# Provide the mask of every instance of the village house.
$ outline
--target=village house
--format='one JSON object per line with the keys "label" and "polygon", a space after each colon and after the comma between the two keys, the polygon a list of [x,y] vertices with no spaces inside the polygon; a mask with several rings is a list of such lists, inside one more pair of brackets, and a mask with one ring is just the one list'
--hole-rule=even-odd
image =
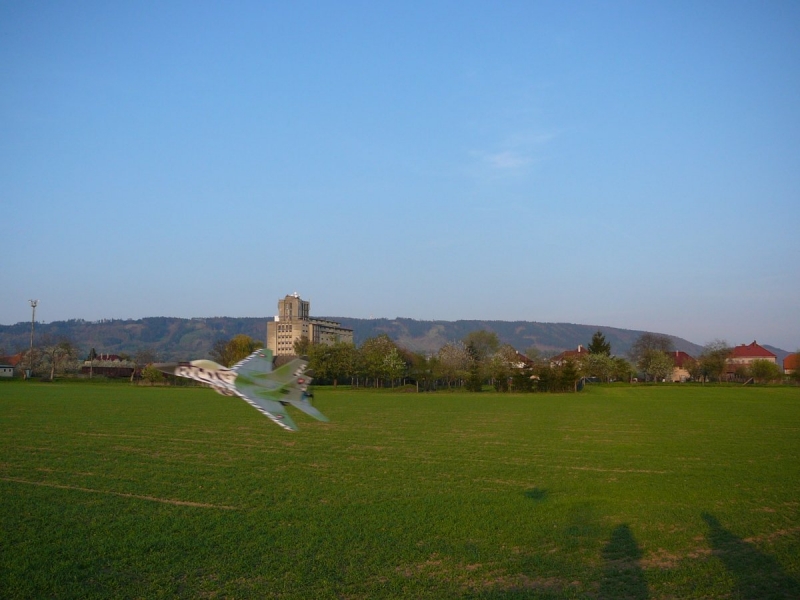
{"label": "village house", "polygon": [[537,363],[524,354],[514,349],[515,355],[515,360],[512,366],[517,369],[534,368]]}
{"label": "village house", "polygon": [[766,360],[771,362],[777,364],[777,356],[754,341],[750,344],[746,345],[742,344],[734,347],[730,355],[726,360],[726,374],[729,378],[735,376],[737,372],[741,372],[747,369],[755,360]]}
{"label": "village house", "polygon": [[800,366],[800,353],[794,353],[786,356],[783,363],[784,374],[789,375],[795,373]]}
{"label": "village house", "polygon": [[4,356],[0,357],[0,377],[7,378],[11,378],[14,376],[14,372],[19,366],[23,358],[23,353],[19,353],[11,356]]}
{"label": "village house", "polygon": [[567,350],[559,354],[551,359],[551,367],[559,367],[564,365],[569,360],[576,362],[585,358],[590,354],[588,349],[579,344],[576,350]]}
{"label": "village house", "polygon": [[691,376],[688,369],[692,362],[694,362],[694,358],[684,351],[674,351],[669,353],[674,363],[674,365],[671,382],[685,382],[691,379]]}

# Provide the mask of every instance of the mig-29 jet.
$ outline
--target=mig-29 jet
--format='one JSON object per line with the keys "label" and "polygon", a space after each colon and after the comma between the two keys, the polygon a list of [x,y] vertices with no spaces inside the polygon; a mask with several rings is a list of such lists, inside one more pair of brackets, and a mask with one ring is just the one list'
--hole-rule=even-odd
{"label": "mig-29 jet", "polygon": [[286,405],[291,405],[321,421],[329,421],[324,415],[311,405],[308,388],[311,378],[305,374],[307,367],[307,361],[297,358],[273,371],[272,350],[260,349],[228,369],[211,360],[197,360],[189,362],[158,364],[154,366],[163,372],[196,380],[207,384],[220,394],[227,396],[237,396],[247,402],[280,426],[291,431],[296,431],[297,427],[285,409]]}

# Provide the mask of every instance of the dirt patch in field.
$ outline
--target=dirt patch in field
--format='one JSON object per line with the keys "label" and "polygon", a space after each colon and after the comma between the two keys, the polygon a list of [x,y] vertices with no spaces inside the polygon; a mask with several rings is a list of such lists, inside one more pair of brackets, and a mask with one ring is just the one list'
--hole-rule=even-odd
{"label": "dirt patch in field", "polygon": [[681,561],[690,560],[695,560],[708,557],[712,554],[711,548],[703,547],[699,547],[682,554],[671,552],[661,549],[650,553],[640,561],[641,568],[650,569],[664,570],[676,568]]}
{"label": "dirt patch in field", "polygon": [[530,487],[530,483],[521,481],[480,478],[477,478],[472,481],[478,483],[489,483],[508,486],[514,487],[525,488]]}
{"label": "dirt patch in field", "polygon": [[800,533],[800,527],[793,527],[795,528],[783,529],[767,534],[745,538],[742,540],[745,542],[754,544],[763,543],[771,543],[780,538],[793,535]]}
{"label": "dirt patch in field", "polygon": [[58,472],[63,473],[67,473],[71,475],[88,476],[95,476],[95,473],[89,472],[71,471],[63,470],[59,470],[47,467],[38,467],[34,469],[39,472],[54,473]]}
{"label": "dirt patch in field", "polygon": [[558,593],[572,586],[580,586],[579,582],[569,582],[553,577],[531,577],[523,573],[508,573],[501,569],[494,568],[491,563],[473,563],[467,564],[433,553],[425,562],[399,566],[394,570],[405,578],[416,578],[421,577],[452,582],[466,591],[474,592],[490,590],[506,592],[512,591],[541,590]]}
{"label": "dirt patch in field", "polygon": [[619,469],[621,468],[612,469],[593,467],[584,467],[562,466],[558,466],[569,470],[592,471],[596,472],[619,473],[631,473],[654,474],[666,474],[670,471],[662,470],[634,469]]}
{"label": "dirt patch in field", "polygon": [[30,485],[46,487],[91,493],[138,499],[180,506],[185,506],[201,508],[210,508],[226,510],[238,510],[237,507],[171,499],[106,490],[102,490],[47,482],[25,480],[16,478],[0,477],[0,480]]}
{"label": "dirt patch in field", "polygon": [[424,573],[431,576],[442,575],[445,559],[439,558],[437,554],[434,554],[423,562],[410,565],[398,566],[395,570],[405,577],[410,578]]}
{"label": "dirt patch in field", "polygon": [[571,586],[580,586],[579,582],[575,582],[569,583],[556,577],[537,578],[531,577],[521,574],[504,575],[483,581],[480,587],[498,590],[509,591],[536,590],[544,590],[555,593],[558,593]]}
{"label": "dirt patch in field", "polygon": [[[121,434],[75,432],[74,435],[86,437],[109,438],[137,439],[157,441],[161,443],[173,443],[203,445],[208,445],[208,439],[204,438],[188,438],[165,436],[157,434],[149,435]],[[218,445],[223,445],[238,448],[255,448],[267,451],[280,452],[278,448],[273,449],[265,446],[260,440],[246,441],[233,441],[225,439],[214,442]],[[290,442],[278,441],[279,446],[289,447],[294,446],[296,442]]]}
{"label": "dirt patch in field", "polygon": [[141,439],[145,439],[149,436],[138,435],[132,434],[116,434],[102,433],[80,432],[73,432],[73,435],[85,437],[112,438],[122,438]]}

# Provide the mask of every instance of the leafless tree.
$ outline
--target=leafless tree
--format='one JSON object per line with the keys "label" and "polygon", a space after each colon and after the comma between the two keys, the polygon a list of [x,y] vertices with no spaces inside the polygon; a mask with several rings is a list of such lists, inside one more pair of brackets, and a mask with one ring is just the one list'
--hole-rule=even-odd
{"label": "leafless tree", "polygon": [[41,343],[42,358],[49,367],[49,378],[52,382],[56,373],[61,373],[76,359],[77,353],[75,346],[69,339],[62,339],[55,341],[46,336]]}

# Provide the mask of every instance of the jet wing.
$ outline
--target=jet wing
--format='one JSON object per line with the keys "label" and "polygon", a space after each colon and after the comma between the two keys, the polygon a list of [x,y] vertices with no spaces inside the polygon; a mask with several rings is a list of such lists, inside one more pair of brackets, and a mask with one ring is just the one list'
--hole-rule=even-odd
{"label": "jet wing", "polygon": [[[237,394],[279,424],[290,422],[294,428],[294,424],[285,412],[285,406],[290,405],[321,421],[327,422],[328,418],[316,409],[310,402],[307,392],[307,384],[294,381],[286,385],[274,388],[263,387],[259,382],[241,382],[237,387]],[[279,414],[285,415],[277,419],[273,418]]]}
{"label": "jet wing", "polygon": [[320,421],[327,422],[330,420],[311,404],[307,397],[304,393],[302,399],[293,401],[289,401],[291,405]]}
{"label": "jet wing", "polygon": [[[255,384],[259,390],[277,390],[295,379],[293,372],[302,373],[307,363],[303,361],[293,361],[273,372],[273,358],[272,351],[268,349],[259,349],[232,367],[231,370],[237,373],[237,387],[246,387]],[[286,369],[295,362],[293,370]]]}
{"label": "jet wing", "polygon": [[306,374],[307,360],[296,359],[277,369],[272,370],[272,352],[267,349],[260,349],[230,368],[238,374],[235,382],[236,394],[279,425],[289,430],[296,431],[297,427],[286,411],[285,406],[289,404],[321,421],[329,421],[326,417],[310,404],[308,393],[308,386],[312,378]]}
{"label": "jet wing", "polygon": [[291,431],[298,431],[297,426],[288,414],[284,406],[279,402],[271,399],[259,398],[252,394],[253,390],[251,387],[248,391],[238,390],[237,395],[281,427]]}
{"label": "jet wing", "polygon": [[258,349],[249,356],[232,366],[231,369],[241,375],[248,377],[263,375],[271,372],[273,367],[273,358],[272,351],[268,349]]}

